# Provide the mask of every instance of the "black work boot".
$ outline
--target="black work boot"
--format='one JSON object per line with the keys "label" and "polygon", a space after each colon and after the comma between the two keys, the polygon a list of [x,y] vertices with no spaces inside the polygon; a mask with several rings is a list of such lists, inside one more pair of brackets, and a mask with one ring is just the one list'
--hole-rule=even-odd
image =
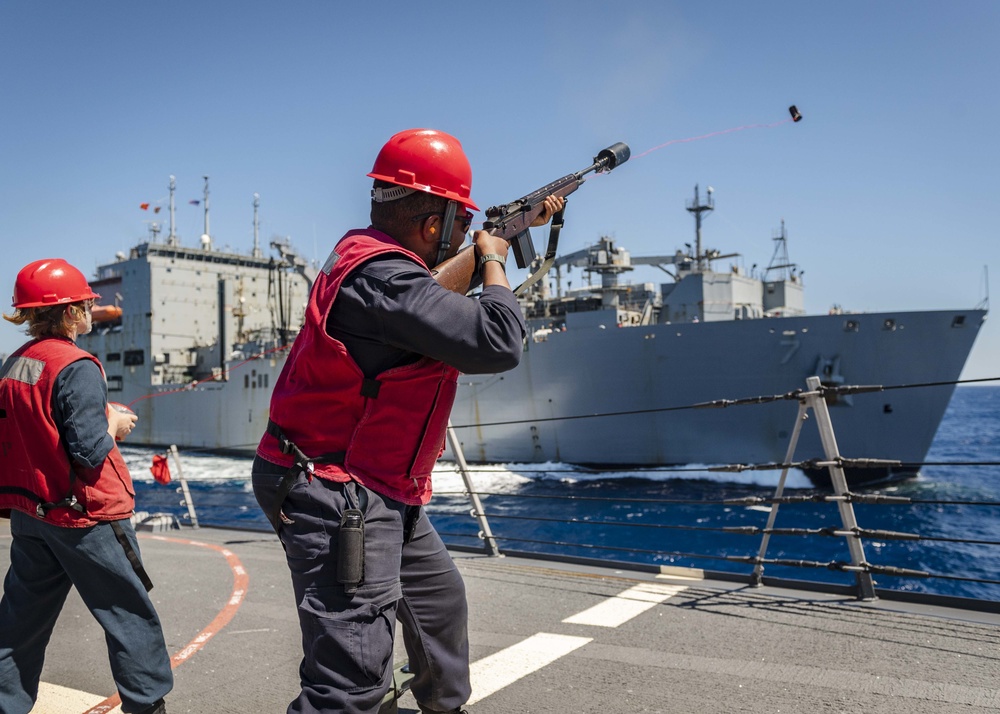
{"label": "black work boot", "polygon": [[145,709],[144,709],[136,714],[166,714],[165,702],[162,698]]}

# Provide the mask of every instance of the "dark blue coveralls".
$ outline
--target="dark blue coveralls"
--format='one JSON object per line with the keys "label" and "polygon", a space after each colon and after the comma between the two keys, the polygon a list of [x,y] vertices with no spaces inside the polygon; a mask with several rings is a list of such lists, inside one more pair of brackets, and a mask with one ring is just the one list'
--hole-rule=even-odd
{"label": "dark blue coveralls", "polygon": [[[293,524],[282,523],[278,532],[286,551],[300,621],[304,656],[300,667],[301,693],[288,707],[288,713],[374,714],[391,683],[395,624],[399,619],[412,673],[411,691],[424,712],[456,712],[470,697],[467,605],[463,580],[432,524],[419,507],[409,506],[354,483],[342,484],[300,475],[281,508]],[[332,306],[326,332],[343,343],[367,378],[427,355],[467,373],[490,373],[511,369],[520,359],[525,326],[512,291],[497,286],[485,287],[478,301],[444,290],[423,267],[398,256],[382,256],[363,265],[346,278]],[[364,581],[353,595],[336,579],[340,518],[346,508],[360,507],[364,514]],[[257,457],[252,476],[255,495],[265,513],[272,514],[278,483],[288,470]]]}

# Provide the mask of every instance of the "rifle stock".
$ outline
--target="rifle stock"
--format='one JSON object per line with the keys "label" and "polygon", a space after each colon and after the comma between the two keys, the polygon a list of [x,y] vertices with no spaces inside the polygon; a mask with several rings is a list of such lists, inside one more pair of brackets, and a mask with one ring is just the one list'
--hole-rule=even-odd
{"label": "rifle stock", "polygon": [[[483,229],[512,242],[518,267],[525,268],[532,264],[537,257],[532,246],[528,229],[544,210],[543,200],[550,195],[565,198],[582,185],[585,175],[591,172],[607,172],[629,159],[630,151],[626,144],[619,142],[601,151],[593,160],[592,165],[581,171],[564,176],[508,204],[488,208],[485,213],[488,220],[483,224]],[[432,272],[442,286],[452,291],[465,294],[482,282],[476,264],[474,246],[468,246],[451,258],[437,265]],[[518,294],[545,274],[554,259],[562,216],[562,211],[554,217],[546,253],[538,269],[516,290]]]}
{"label": "rifle stock", "polygon": [[436,280],[444,287],[450,291],[465,294],[476,287],[482,280],[476,280],[479,276],[476,264],[475,253],[475,247],[470,245],[463,248],[454,256],[439,264],[432,271]]}

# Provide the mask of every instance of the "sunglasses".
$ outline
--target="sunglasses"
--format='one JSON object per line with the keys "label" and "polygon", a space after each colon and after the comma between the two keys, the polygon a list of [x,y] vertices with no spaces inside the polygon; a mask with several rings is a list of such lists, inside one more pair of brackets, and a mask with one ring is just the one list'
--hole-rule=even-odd
{"label": "sunglasses", "polygon": [[[455,220],[457,221],[461,221],[462,232],[467,234],[470,229],[473,221],[474,215],[472,212],[467,210],[463,215],[456,215]],[[444,217],[444,213],[430,212],[413,216],[411,220],[417,222],[422,221],[431,216],[437,216]]]}

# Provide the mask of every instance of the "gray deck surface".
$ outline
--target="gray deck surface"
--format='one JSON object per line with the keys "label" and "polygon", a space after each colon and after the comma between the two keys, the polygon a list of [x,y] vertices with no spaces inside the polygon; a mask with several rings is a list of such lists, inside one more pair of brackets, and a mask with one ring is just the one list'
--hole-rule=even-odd
{"label": "gray deck surface", "polygon": [[[469,592],[472,657],[474,663],[542,633],[580,638],[581,646],[472,704],[470,714],[682,712],[972,714],[1000,709],[1000,616],[886,602],[862,603],[841,597],[766,588],[751,589],[720,582],[666,579],[639,572],[569,566],[522,559],[456,555]],[[298,624],[282,549],[272,535],[214,529],[186,530],[156,534],[175,540],[158,540],[143,534],[140,543],[171,654],[182,650],[224,609],[233,592],[234,572],[221,552],[181,541],[192,540],[224,546],[238,557],[249,577],[248,590],[231,620],[175,671],[176,687],[168,698],[168,712],[282,712],[297,691],[297,668],[300,657]],[[103,698],[114,693],[102,633],[73,591],[48,648],[43,681]],[[682,584],[686,589],[614,627],[563,622],[642,582]],[[9,536],[7,521],[0,521],[0,568],[7,571]],[[34,709],[45,714],[82,714],[87,708],[50,705]],[[417,709],[408,694],[401,701],[401,713]]]}

